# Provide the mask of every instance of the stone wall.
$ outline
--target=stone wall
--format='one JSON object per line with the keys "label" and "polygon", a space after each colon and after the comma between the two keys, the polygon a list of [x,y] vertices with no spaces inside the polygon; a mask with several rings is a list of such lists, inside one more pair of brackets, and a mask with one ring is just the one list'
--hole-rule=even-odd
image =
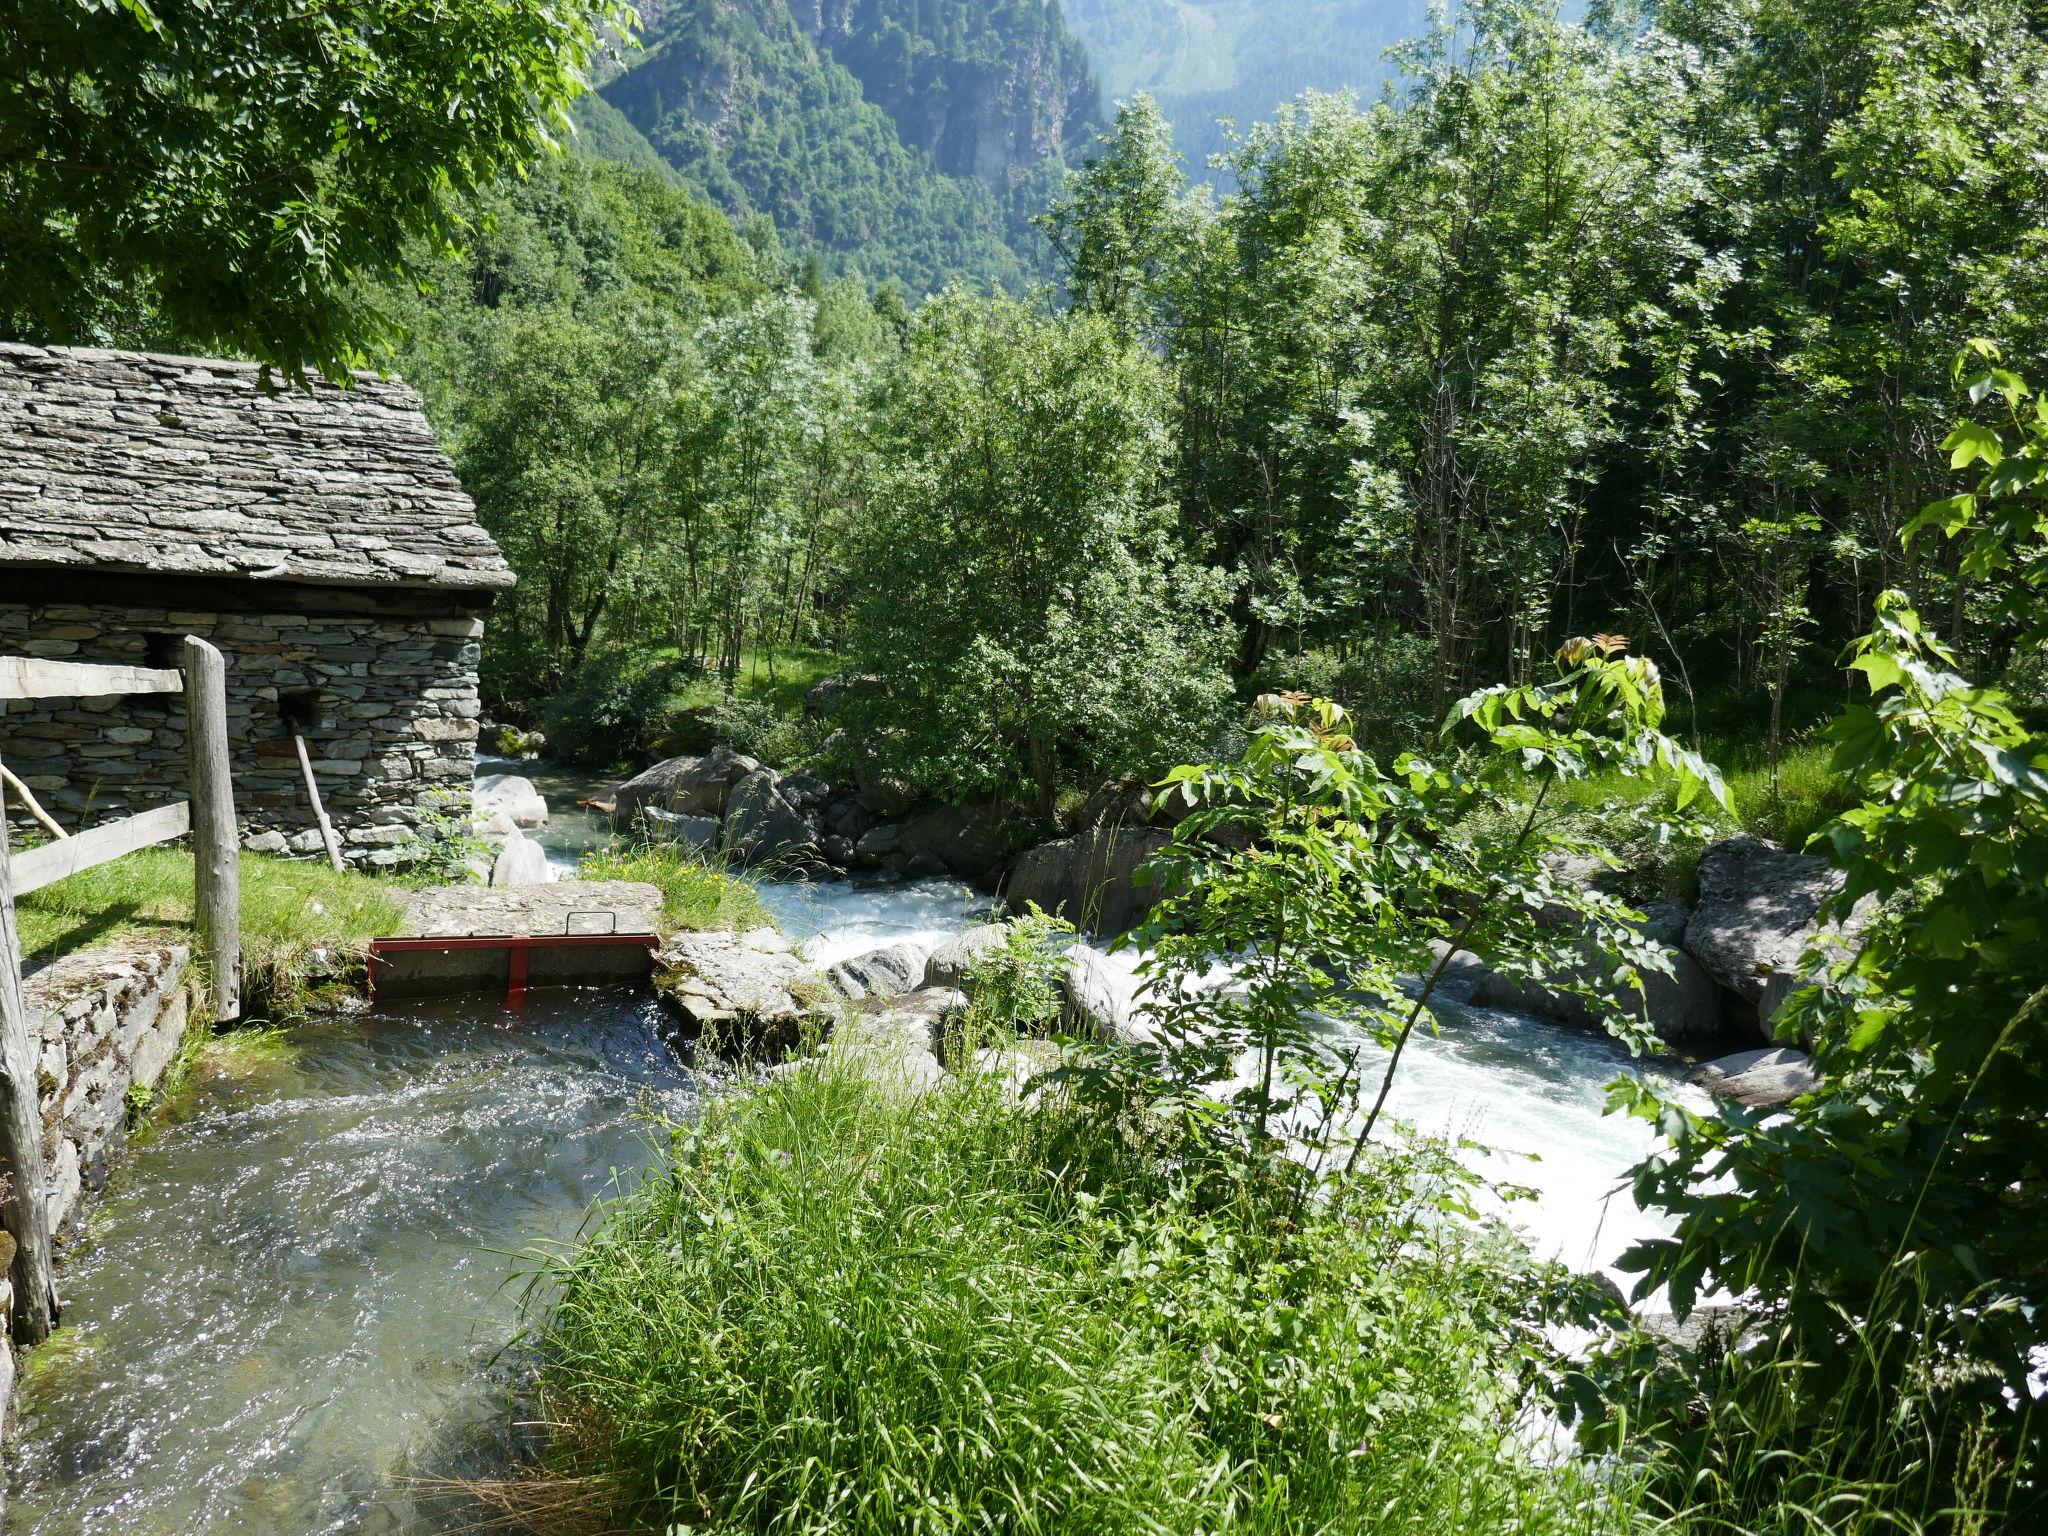
{"label": "stone wall", "polygon": [[[321,843],[285,719],[287,709],[312,718],[303,730],[321,794],[351,862],[379,867],[405,862],[423,793],[471,786],[478,723],[477,670],[483,621],[472,614],[382,615],[330,611],[348,600],[331,594],[303,606],[249,583],[259,607],[247,612],[179,606],[169,593],[162,606],[73,601],[28,603],[0,600],[0,652],[69,660],[176,666],[181,637],[189,633],[211,641],[225,653],[236,801],[249,848],[270,852],[316,853]],[[0,719],[0,756],[62,825],[75,829],[187,796],[184,707],[175,694],[14,703]]]}
{"label": "stone wall", "polygon": [[52,1227],[61,1233],[77,1225],[86,1193],[103,1186],[110,1161],[124,1144],[134,1102],[152,1095],[181,1046],[199,994],[189,946],[158,941],[136,941],[61,956],[23,979],[28,1015],[42,1042],[38,1081],[43,1118],[47,1196]]}

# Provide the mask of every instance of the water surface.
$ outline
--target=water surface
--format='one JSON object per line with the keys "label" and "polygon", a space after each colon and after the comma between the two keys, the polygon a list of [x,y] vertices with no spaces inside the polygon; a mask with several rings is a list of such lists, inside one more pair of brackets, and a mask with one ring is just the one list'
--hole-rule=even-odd
{"label": "water surface", "polygon": [[285,1044],[207,1067],[152,1140],[125,1160],[91,1214],[90,1243],[67,1260],[59,1278],[69,1305],[56,1343],[35,1353],[20,1396],[8,1528],[11,1532],[386,1532],[458,1529],[476,1514],[424,1493],[415,1480],[502,1473],[512,1449],[520,1282],[538,1246],[572,1240],[600,1195],[652,1159],[649,1115],[682,1116],[691,1104],[690,1079],[655,1035],[647,999],[619,993],[535,993],[516,1015],[470,1000],[303,1025]]}

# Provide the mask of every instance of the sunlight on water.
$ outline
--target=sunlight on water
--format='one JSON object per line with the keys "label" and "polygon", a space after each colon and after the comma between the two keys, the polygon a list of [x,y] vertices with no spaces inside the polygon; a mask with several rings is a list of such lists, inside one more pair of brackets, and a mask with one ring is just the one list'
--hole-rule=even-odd
{"label": "sunlight on water", "polygon": [[517,1018],[465,1003],[305,1025],[287,1047],[206,1072],[161,1131],[122,1165],[91,1219],[91,1241],[64,1264],[60,1284],[70,1303],[55,1346],[34,1354],[19,1401],[10,1532],[379,1532],[455,1528],[475,1518],[407,1487],[413,1480],[500,1471],[510,1448],[514,1365],[504,1349],[517,1330],[525,1252],[572,1239],[615,1175],[649,1163],[648,1112],[679,1116],[690,1106],[689,1080],[649,1027],[650,1002],[621,994],[537,994]]}

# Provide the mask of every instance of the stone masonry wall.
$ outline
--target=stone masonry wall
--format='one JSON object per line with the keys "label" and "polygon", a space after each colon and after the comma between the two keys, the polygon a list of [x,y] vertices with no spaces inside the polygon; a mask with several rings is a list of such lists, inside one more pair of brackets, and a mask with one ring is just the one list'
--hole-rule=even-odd
{"label": "stone masonry wall", "polygon": [[[0,601],[0,652],[58,659],[174,667],[183,635],[210,639],[225,654],[236,803],[248,847],[261,851],[315,854],[322,846],[283,715],[287,704],[313,708],[318,722],[303,729],[319,789],[351,863],[384,867],[405,862],[422,795],[436,789],[467,791],[473,777],[478,718],[477,676],[482,620],[471,615],[428,618],[288,612],[229,612],[70,602],[36,605]],[[0,756],[68,830],[186,797],[184,702],[174,694],[15,703],[0,718]]]}
{"label": "stone masonry wall", "polygon": [[77,1223],[86,1193],[102,1187],[110,1160],[126,1141],[132,1089],[152,1094],[181,1046],[198,995],[189,946],[158,941],[137,941],[65,955],[24,978],[23,989],[31,1024],[40,1030],[41,1050],[38,1079],[43,1116],[47,1198],[53,1229],[63,1232]]}

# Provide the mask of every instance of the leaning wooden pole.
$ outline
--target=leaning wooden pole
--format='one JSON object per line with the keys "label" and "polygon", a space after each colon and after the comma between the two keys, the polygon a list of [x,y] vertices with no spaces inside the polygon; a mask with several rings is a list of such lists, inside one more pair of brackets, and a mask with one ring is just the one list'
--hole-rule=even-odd
{"label": "leaning wooden pole", "polygon": [[341,873],[345,867],[336,836],[318,790],[317,782],[304,736],[294,729],[292,737],[305,788],[315,816],[329,863],[334,872]]}
{"label": "leaning wooden pole", "polygon": [[201,951],[208,963],[211,977],[211,1010],[215,1022],[232,1022],[240,1017],[241,948],[239,925],[239,836],[234,802],[226,711],[225,662],[219,649],[191,635],[183,643],[192,831],[196,871],[196,918]]}
{"label": "leaning wooden pole", "polygon": [[57,1315],[46,1176],[42,1153],[42,1122],[39,1085],[40,1037],[28,1014],[21,982],[21,954],[15,916],[11,865],[4,815],[0,815],[0,1171],[5,1177],[5,1200],[0,1202],[0,1220],[16,1245],[9,1273],[14,1295],[11,1332],[19,1344],[38,1344],[49,1336]]}

